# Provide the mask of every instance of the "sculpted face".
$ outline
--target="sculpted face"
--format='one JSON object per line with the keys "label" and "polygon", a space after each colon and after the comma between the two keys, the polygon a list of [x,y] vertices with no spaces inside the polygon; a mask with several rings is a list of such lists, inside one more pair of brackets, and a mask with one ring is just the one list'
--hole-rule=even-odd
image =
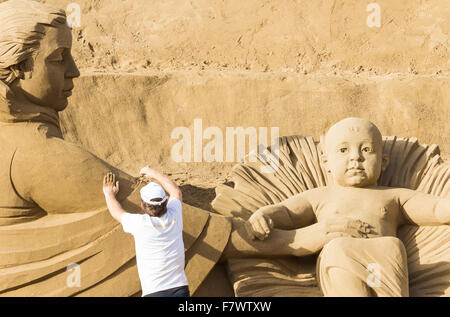
{"label": "sculpted face", "polygon": [[26,74],[24,79],[20,80],[18,87],[27,99],[32,102],[41,106],[53,108],[57,111],[61,111],[65,109],[68,103],[68,97],[72,94],[71,90],[74,88],[73,78],[79,77],[80,73],[71,55],[72,39],[71,29],[65,25],[57,27],[46,27],[46,34],[40,43],[40,47],[34,62],[32,74],[32,78],[28,78]]}
{"label": "sculpted face", "polygon": [[387,157],[382,155],[382,138],[381,134],[375,125],[369,121],[357,118],[349,118],[341,121],[331,127],[326,136],[326,152],[325,159],[328,171],[332,174],[335,184],[346,187],[362,187],[376,185],[382,169],[386,167],[388,162]]}

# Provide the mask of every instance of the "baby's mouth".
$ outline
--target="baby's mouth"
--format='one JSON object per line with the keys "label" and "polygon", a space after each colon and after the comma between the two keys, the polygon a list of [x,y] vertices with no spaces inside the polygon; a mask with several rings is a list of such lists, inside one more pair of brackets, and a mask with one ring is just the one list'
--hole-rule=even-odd
{"label": "baby's mouth", "polygon": [[346,173],[354,173],[352,174],[358,173],[362,173],[364,172],[364,168],[360,167],[354,167],[350,168],[347,168]]}

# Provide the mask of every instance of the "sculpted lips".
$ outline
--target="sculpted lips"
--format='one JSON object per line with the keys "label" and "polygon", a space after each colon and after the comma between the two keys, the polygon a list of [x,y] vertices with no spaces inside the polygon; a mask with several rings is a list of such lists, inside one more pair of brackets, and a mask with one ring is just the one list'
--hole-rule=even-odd
{"label": "sculpted lips", "polygon": [[72,89],[74,88],[73,84],[70,88],[66,89],[63,90],[63,94],[67,97],[71,96],[72,94]]}
{"label": "sculpted lips", "polygon": [[346,173],[349,173],[354,175],[356,174],[360,174],[364,173],[364,168],[358,167],[353,167],[355,168],[350,168],[346,169]]}

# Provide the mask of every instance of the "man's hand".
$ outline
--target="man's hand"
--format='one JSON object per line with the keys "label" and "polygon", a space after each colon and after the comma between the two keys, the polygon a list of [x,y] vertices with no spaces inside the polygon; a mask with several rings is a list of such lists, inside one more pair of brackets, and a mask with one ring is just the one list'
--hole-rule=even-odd
{"label": "man's hand", "polygon": [[119,181],[115,182],[115,176],[111,171],[104,176],[103,185],[103,190],[107,206],[110,213],[113,218],[120,222],[122,221],[122,215],[126,213],[126,212],[122,207],[115,197],[119,191]]}
{"label": "man's hand", "polygon": [[264,240],[268,238],[270,234],[272,228],[274,227],[273,222],[269,217],[257,211],[245,222],[245,227],[251,239],[254,240],[257,238],[260,240]]}
{"label": "man's hand", "polygon": [[147,165],[140,170],[140,174],[141,176],[145,176],[153,179],[160,183],[161,185],[171,198],[176,198],[182,202],[182,193],[181,191],[175,183],[167,176],[154,169],[151,168]]}
{"label": "man's hand", "polygon": [[105,196],[111,195],[116,196],[119,191],[119,181],[116,182],[115,179],[115,174],[114,174],[111,172],[110,172],[104,176],[103,185],[103,192]]}
{"label": "man's hand", "polygon": [[142,176],[146,176],[150,178],[156,178],[154,177],[157,171],[151,168],[148,165],[144,167],[140,170],[140,175]]}
{"label": "man's hand", "polygon": [[326,242],[328,242],[335,238],[340,237],[368,238],[368,234],[374,233],[372,226],[362,221],[343,217],[344,218],[340,218],[328,219],[324,221],[324,227],[326,239]]}

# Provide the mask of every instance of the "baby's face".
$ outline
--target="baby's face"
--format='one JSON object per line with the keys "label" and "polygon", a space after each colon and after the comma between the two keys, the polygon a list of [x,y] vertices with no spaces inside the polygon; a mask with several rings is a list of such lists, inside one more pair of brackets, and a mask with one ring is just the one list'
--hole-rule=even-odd
{"label": "baby's face", "polygon": [[379,132],[363,122],[354,121],[348,120],[331,128],[326,137],[326,144],[327,166],[333,177],[335,184],[347,187],[364,187],[376,184],[381,172],[383,159],[382,150],[382,140]]}

